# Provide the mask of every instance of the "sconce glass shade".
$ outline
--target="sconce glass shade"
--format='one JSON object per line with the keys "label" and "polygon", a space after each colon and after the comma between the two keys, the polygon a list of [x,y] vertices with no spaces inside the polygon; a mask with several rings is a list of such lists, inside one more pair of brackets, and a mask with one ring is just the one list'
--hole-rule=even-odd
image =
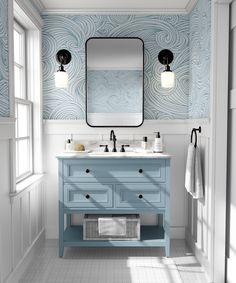
{"label": "sconce glass shade", "polygon": [[175,84],[175,73],[171,71],[165,71],[161,73],[161,86],[164,88],[173,88]]}
{"label": "sconce glass shade", "polygon": [[64,71],[57,71],[55,74],[55,86],[59,88],[67,88],[68,84],[68,73]]}

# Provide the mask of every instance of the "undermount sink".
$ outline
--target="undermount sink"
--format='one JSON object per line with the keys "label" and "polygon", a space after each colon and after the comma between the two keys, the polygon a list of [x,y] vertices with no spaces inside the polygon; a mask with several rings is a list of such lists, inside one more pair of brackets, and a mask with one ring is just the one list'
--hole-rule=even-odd
{"label": "undermount sink", "polygon": [[93,151],[89,153],[89,156],[100,157],[150,157],[157,156],[161,155],[157,153],[153,153],[152,151],[138,151],[134,150],[136,151],[117,152],[109,152]]}
{"label": "undermount sink", "polygon": [[92,152],[88,155],[105,156],[133,156],[138,154],[134,152],[104,152],[98,151],[94,151]]}

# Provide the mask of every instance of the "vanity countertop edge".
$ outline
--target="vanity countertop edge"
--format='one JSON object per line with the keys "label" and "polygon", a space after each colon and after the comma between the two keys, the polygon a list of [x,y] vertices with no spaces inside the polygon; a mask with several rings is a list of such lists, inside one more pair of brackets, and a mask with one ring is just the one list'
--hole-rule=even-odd
{"label": "vanity countertop edge", "polygon": [[101,153],[92,153],[94,152],[86,153],[73,153],[67,152],[69,153],[62,152],[64,153],[58,154],[57,153],[56,158],[59,159],[74,159],[72,158],[85,159],[89,158],[94,159],[92,158],[99,159],[150,159],[148,158],[153,159],[155,158],[160,159],[168,159],[172,157],[170,154],[164,152],[162,153],[134,153],[130,154],[124,153],[123,154],[118,152],[113,154],[112,153],[104,154],[103,152]]}

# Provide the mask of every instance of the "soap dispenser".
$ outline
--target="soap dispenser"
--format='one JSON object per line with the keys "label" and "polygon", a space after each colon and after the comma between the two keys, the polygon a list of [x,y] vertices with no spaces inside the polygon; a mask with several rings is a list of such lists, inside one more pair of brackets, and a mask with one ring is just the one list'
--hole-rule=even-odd
{"label": "soap dispenser", "polygon": [[71,139],[68,139],[66,143],[66,151],[68,151],[68,152],[72,150],[71,141]]}
{"label": "soap dispenser", "polygon": [[153,152],[158,153],[163,152],[163,144],[162,139],[160,135],[160,132],[153,132],[156,133],[156,137],[155,138]]}
{"label": "soap dispenser", "polygon": [[148,140],[146,136],[144,138],[143,136],[143,141],[141,142],[141,146],[143,150],[147,150],[147,142]]}

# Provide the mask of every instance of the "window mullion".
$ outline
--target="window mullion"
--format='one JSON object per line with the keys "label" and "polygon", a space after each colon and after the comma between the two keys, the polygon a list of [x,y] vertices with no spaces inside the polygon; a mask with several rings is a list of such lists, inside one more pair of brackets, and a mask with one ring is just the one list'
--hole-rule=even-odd
{"label": "window mullion", "polygon": [[15,98],[15,102],[18,104],[20,104],[29,105],[31,107],[30,105],[32,105],[32,102],[29,100],[24,99],[20,98],[16,97],[18,98]]}
{"label": "window mullion", "polygon": [[14,62],[14,66],[15,66],[21,69],[22,70],[26,67],[16,62]]}
{"label": "window mullion", "polygon": [[25,136],[23,137],[17,137],[16,139],[17,141],[24,140],[30,140],[30,136]]}

